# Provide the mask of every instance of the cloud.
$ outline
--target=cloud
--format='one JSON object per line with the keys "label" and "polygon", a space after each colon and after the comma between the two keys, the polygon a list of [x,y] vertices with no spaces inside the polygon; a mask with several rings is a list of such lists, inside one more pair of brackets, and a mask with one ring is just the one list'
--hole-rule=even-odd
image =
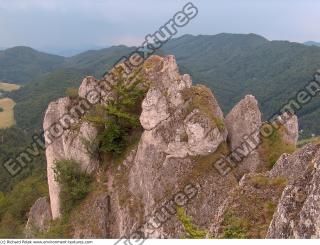
{"label": "cloud", "polygon": [[[188,1],[180,0],[164,0],[160,1],[140,0],[23,0],[0,0],[0,47],[7,47],[17,45],[25,45],[37,48],[56,46],[63,47],[77,47],[95,45],[104,46],[115,44],[139,45],[145,34],[153,33],[162,25],[168,21]],[[192,0],[199,9],[199,16],[181,30],[178,35],[185,33],[198,34],[214,34],[222,32],[247,33],[255,33],[264,35],[270,39],[289,39],[294,41],[315,40],[320,40],[317,23],[320,23],[320,16],[316,13],[320,6],[320,1],[314,0],[258,0]]]}

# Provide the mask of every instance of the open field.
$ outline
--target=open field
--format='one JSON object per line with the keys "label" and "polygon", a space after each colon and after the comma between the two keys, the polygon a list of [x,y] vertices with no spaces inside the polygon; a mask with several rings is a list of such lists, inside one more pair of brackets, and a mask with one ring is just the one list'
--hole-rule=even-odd
{"label": "open field", "polygon": [[0,92],[1,90],[4,91],[10,91],[8,92],[20,89],[20,86],[15,84],[8,83],[2,82],[0,80]]}
{"label": "open field", "polygon": [[3,110],[3,112],[0,112],[0,128],[7,128],[15,124],[14,114],[14,110],[13,109],[15,105],[15,103],[12,99],[6,98],[2,99],[0,99],[0,106]]}

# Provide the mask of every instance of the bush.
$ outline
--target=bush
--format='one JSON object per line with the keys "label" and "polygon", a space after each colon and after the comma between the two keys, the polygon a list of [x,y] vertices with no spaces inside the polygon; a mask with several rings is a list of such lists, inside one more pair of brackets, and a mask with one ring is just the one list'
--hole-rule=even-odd
{"label": "bush", "polygon": [[127,134],[126,130],[120,125],[115,123],[111,121],[107,127],[99,137],[99,138],[101,142],[100,149],[101,151],[118,155],[122,153],[126,145],[125,138]]}
{"label": "bush", "polygon": [[[136,78],[132,81],[126,82],[123,76],[123,71],[119,69],[115,71],[116,77],[115,85],[113,86],[114,96],[113,100],[106,106],[100,106],[92,111],[84,117],[84,119],[91,122],[104,127],[103,132],[98,137],[100,151],[109,154],[113,157],[117,157],[124,153],[125,149],[129,146],[131,141],[135,141],[129,137],[137,135],[135,131],[141,131],[141,126],[139,121],[139,117],[141,112],[141,104],[146,92],[146,89],[142,80]],[[102,113],[101,109],[105,110]]]}
{"label": "bush", "polygon": [[55,175],[55,179],[61,186],[61,191],[60,196],[62,213],[69,213],[72,208],[81,200],[85,198],[91,189],[92,177],[87,173],[82,171],[79,164],[72,160],[61,160],[63,161],[56,162],[54,170]]}
{"label": "bush", "polygon": [[0,105],[0,112],[3,112],[4,110]]}

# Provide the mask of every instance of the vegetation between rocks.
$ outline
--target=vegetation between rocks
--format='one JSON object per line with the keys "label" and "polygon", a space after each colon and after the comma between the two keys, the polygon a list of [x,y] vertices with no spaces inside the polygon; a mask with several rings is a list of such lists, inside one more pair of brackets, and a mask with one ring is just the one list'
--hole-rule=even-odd
{"label": "vegetation between rocks", "polygon": [[196,225],[193,224],[192,219],[191,217],[187,216],[185,209],[182,207],[177,207],[177,216],[178,218],[181,222],[185,231],[187,234],[187,238],[198,239],[202,239],[206,238],[207,234],[208,233],[204,230],[199,229]]}

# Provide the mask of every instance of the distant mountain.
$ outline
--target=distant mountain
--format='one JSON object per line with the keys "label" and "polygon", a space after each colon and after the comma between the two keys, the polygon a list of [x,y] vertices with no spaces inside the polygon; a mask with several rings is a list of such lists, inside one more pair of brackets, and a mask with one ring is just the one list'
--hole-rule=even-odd
{"label": "distant mountain", "polygon": [[41,76],[26,85],[18,91],[14,91],[8,95],[16,101],[15,111],[15,117],[18,125],[25,129],[30,130],[38,128],[42,128],[42,124],[43,114],[49,102],[57,98],[65,96],[65,90],[69,87],[78,87],[84,77],[88,75],[92,75],[97,77],[101,77],[108,70],[117,62],[119,58],[130,53],[134,49],[124,46],[116,46],[98,51],[88,51],[76,56],[64,60],[62,67],[50,73]]}
{"label": "distant mountain", "polygon": [[53,54],[65,57],[71,57],[87,51],[90,50],[99,50],[105,48],[106,48],[106,46],[102,47],[103,46],[99,46],[91,45],[92,46],[80,47],[69,48],[63,47],[61,47],[63,48],[55,47],[44,48],[40,49],[47,53]]}
{"label": "distant mountain", "polygon": [[310,46],[319,46],[320,48],[320,42],[308,41],[304,43],[305,45]]}
{"label": "distant mountain", "polygon": [[43,53],[35,50],[31,48],[25,47],[20,46],[0,51],[0,80],[17,83],[19,84],[29,82],[37,77],[41,75],[52,71],[58,68],[64,62],[65,58],[60,56]]}
{"label": "distant mountain", "polygon": [[[225,113],[229,112],[233,105],[249,93],[255,95],[258,100],[265,119],[275,113],[311,79],[314,72],[320,68],[320,48],[313,46],[307,46],[302,44],[285,41],[269,41],[263,37],[253,34],[228,34],[224,33],[216,35],[201,35],[197,36],[187,35],[172,40],[165,44],[159,54],[174,54],[182,72],[191,74],[194,83],[204,83],[212,89]],[[11,93],[17,103],[16,108],[16,118],[19,125],[29,129],[37,128],[41,123],[43,113],[46,106],[49,101],[64,95],[64,90],[68,87],[77,87],[84,75],[93,75],[100,78],[121,56],[130,54],[133,49],[125,46],[117,46],[95,51],[89,51],[64,60],[62,67],[51,73],[40,77],[18,91]],[[316,120],[320,115],[320,100],[317,96],[314,100],[299,112],[301,127],[307,134],[320,134],[320,123]]]}

